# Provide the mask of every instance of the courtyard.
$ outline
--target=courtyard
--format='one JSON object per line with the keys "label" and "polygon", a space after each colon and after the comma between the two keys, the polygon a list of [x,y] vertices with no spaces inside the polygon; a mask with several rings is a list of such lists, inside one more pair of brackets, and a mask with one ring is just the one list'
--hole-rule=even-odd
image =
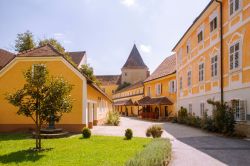
{"label": "courtyard", "polygon": [[250,165],[250,141],[240,139],[228,138],[210,133],[205,132],[199,129],[194,128],[183,125],[176,124],[172,123],[166,123],[154,122],[139,120],[134,118],[130,118],[122,117],[120,126],[117,127],[113,126],[98,126],[93,129],[92,132],[97,135],[104,135],[121,136],[124,134],[124,130],[128,128],[132,129],[136,137],[146,137],[145,134],[146,129],[153,124],[163,125],[164,130],[163,137],[166,137],[170,139],[172,144],[172,160],[170,165],[174,166],[179,165],[197,165],[201,166],[222,165],[234,165],[241,166]]}

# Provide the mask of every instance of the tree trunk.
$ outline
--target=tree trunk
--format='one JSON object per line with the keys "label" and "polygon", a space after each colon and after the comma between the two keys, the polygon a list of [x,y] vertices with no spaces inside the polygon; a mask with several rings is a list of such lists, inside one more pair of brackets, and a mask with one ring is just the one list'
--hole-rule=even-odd
{"label": "tree trunk", "polygon": [[38,151],[39,147],[39,131],[38,118],[38,114],[36,111],[36,148]]}

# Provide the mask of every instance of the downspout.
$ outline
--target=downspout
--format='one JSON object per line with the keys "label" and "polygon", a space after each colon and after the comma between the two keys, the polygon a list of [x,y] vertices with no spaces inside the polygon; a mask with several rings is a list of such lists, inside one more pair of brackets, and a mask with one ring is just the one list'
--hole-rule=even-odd
{"label": "downspout", "polygon": [[220,8],[220,77],[221,77],[220,81],[221,99],[221,103],[224,103],[224,88],[223,73],[223,8],[222,1],[220,0],[215,0],[218,4],[219,2]]}

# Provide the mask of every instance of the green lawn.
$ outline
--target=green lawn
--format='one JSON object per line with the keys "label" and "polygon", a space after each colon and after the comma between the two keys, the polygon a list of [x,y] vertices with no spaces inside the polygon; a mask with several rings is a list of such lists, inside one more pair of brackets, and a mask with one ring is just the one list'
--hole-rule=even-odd
{"label": "green lawn", "polygon": [[80,135],[75,136],[67,138],[59,139],[52,139],[42,140],[42,147],[48,150],[38,153],[29,151],[29,149],[34,147],[35,143],[35,140],[30,138],[26,135],[22,134],[18,134],[10,135],[0,134],[0,165],[11,165],[30,166],[28,165],[44,166],[48,165],[49,166],[65,165],[70,166],[70,165],[93,166],[102,166],[100,165],[110,166],[114,165],[115,166],[124,165],[125,162],[132,157],[138,152],[142,151],[145,146],[146,145],[151,142],[151,139],[143,138],[133,138],[131,141],[125,140],[121,137],[93,136],[89,139],[82,139]]}

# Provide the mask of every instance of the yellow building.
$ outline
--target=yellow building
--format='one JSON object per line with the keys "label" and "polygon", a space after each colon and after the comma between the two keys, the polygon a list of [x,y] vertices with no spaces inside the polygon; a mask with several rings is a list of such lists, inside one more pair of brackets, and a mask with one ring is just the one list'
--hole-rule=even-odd
{"label": "yellow building", "polygon": [[33,122],[30,118],[20,116],[16,114],[18,108],[11,105],[5,98],[5,93],[13,92],[23,87],[25,80],[23,76],[23,72],[34,65],[39,64],[44,64],[48,69],[50,75],[55,76],[63,76],[70,84],[74,85],[71,95],[74,100],[72,112],[64,115],[61,120],[56,126],[61,127],[66,130],[74,132],[80,132],[84,126],[92,127],[93,123],[95,125],[104,121],[106,114],[112,107],[112,102],[107,95],[103,92],[93,83],[78,71],[78,68],[75,67],[69,62],[55,49],[50,45],[46,45],[19,54],[6,60],[6,55],[4,56],[0,55],[1,60],[0,77],[0,132],[8,132],[32,129],[34,127]]}
{"label": "yellow building", "polygon": [[232,103],[235,113],[235,119],[238,123],[237,129],[239,127],[250,135],[250,110],[250,53],[249,49],[250,41],[250,0],[226,0],[218,1],[212,0],[200,15],[196,19],[173,49],[173,51],[177,53],[177,74],[178,86],[177,91],[178,109],[182,106],[187,108],[190,113],[193,113],[198,116],[202,116],[207,109],[210,116],[212,108],[206,102],[208,99],[212,99],[220,101],[224,101]]}
{"label": "yellow building", "polygon": [[121,90],[116,92],[113,96],[114,104],[114,110],[118,111],[119,112],[123,115],[128,116],[139,116],[141,108],[143,107],[139,106],[137,102],[142,99],[144,95],[144,91],[143,82],[141,81],[137,83],[136,83]]}
{"label": "yellow building", "polygon": [[139,105],[143,106],[143,111],[141,114],[142,118],[157,119],[162,119],[160,120],[166,119],[166,120],[175,116],[176,114],[176,56],[175,54],[171,56],[166,58],[158,67],[144,82],[144,98],[138,101]]}
{"label": "yellow building", "polygon": [[121,82],[121,75],[97,75],[96,77],[101,83],[101,87],[104,92],[105,92],[111,99],[113,95],[117,89]]}

